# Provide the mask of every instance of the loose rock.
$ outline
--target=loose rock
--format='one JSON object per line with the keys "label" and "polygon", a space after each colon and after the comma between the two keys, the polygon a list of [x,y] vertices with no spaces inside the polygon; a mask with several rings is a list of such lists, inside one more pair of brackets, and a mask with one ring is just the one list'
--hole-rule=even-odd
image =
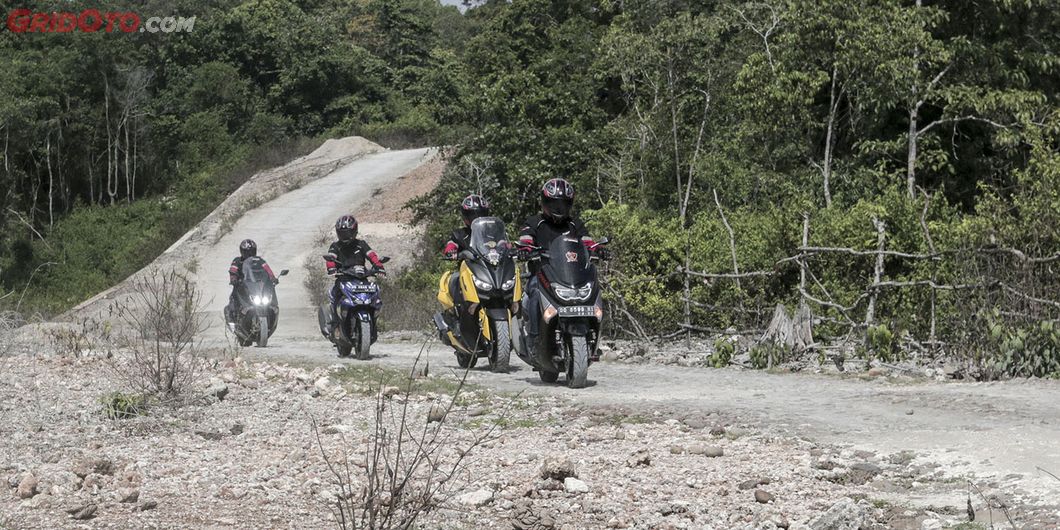
{"label": "loose rock", "polygon": [[555,521],[547,510],[536,510],[529,501],[520,501],[514,508],[511,521],[512,527],[516,530],[548,530],[556,527]]}
{"label": "loose rock", "polygon": [[577,477],[578,475],[574,464],[570,459],[563,457],[554,457],[550,456],[545,459],[541,467],[540,472],[541,478],[562,481],[569,477]]}
{"label": "loose rock", "polygon": [[811,530],[857,530],[867,523],[866,517],[867,511],[861,506],[857,504],[850,498],[844,498],[834,504],[822,515],[810,524]]}
{"label": "loose rock", "polygon": [[222,401],[227,396],[229,392],[229,388],[227,384],[221,383],[215,383],[208,387],[205,392],[206,395],[216,398],[218,401]]}
{"label": "loose rock", "polygon": [[429,411],[428,416],[428,423],[437,422],[441,422],[445,417],[446,412],[445,407],[438,405],[433,405]]}
{"label": "loose rock", "polygon": [[122,488],[118,490],[118,498],[119,502],[124,503],[134,503],[138,501],[139,495],[139,489],[135,488]]}
{"label": "loose rock", "polygon": [[569,493],[587,493],[589,489],[588,485],[584,482],[574,477],[567,477],[564,481],[564,489]]}
{"label": "loose rock", "polygon": [[39,479],[31,473],[26,473],[19,482],[17,488],[17,496],[21,499],[28,499],[34,497],[38,492]]}
{"label": "loose rock", "polygon": [[763,504],[767,504],[773,500],[773,495],[761,489],[756,489],[754,495],[756,502]]}
{"label": "loose rock", "polygon": [[494,498],[494,493],[489,490],[483,489],[456,496],[456,502],[462,505],[474,507],[482,506],[490,502]]}
{"label": "loose rock", "polygon": [[651,463],[651,454],[646,450],[642,449],[634,453],[627,459],[626,464],[629,467],[640,467],[649,466]]}
{"label": "loose rock", "polygon": [[76,505],[71,508],[67,509],[67,513],[69,513],[74,520],[86,520],[94,517],[97,510],[97,505],[93,503],[88,503],[90,504]]}

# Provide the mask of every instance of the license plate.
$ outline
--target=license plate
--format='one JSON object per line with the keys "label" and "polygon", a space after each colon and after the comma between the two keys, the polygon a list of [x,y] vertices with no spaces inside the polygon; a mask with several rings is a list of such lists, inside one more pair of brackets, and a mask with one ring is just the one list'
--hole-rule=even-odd
{"label": "license plate", "polygon": [[373,293],[376,291],[377,287],[373,284],[368,283],[364,284],[358,284],[346,283],[345,288],[349,291],[355,293]]}
{"label": "license plate", "polygon": [[591,317],[595,316],[595,306],[562,306],[558,308],[558,312],[561,317]]}

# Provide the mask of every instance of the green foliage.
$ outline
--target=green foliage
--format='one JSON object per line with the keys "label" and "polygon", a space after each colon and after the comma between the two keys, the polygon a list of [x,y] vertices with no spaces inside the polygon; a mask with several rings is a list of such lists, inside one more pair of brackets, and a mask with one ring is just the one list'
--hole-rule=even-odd
{"label": "green foliage", "polygon": [[1055,321],[1042,321],[1035,324],[1016,327],[1007,326],[1001,321],[999,312],[995,311],[988,320],[988,338],[987,345],[976,360],[984,378],[993,379],[1004,377],[1055,377],[1060,374],[1060,331]]}
{"label": "green foliage", "polygon": [[897,346],[894,335],[885,324],[879,324],[881,325],[871,326],[866,330],[866,353],[870,356],[881,361],[890,363],[899,360],[901,353]]}
{"label": "green foliage", "polygon": [[726,337],[715,340],[714,345],[714,350],[709,359],[709,364],[715,368],[723,368],[728,366],[735,352],[735,343],[730,339]]}
{"label": "green foliage", "polygon": [[119,392],[115,391],[101,396],[100,401],[103,415],[109,419],[128,419],[147,414],[151,405],[151,398],[145,394],[136,394]]}

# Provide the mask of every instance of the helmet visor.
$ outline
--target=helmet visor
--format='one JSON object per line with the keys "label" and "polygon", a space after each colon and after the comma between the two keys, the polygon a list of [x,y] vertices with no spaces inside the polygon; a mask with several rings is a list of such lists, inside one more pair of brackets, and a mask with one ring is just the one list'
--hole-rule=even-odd
{"label": "helmet visor", "polygon": [[573,199],[567,198],[546,198],[544,201],[544,205],[546,212],[553,216],[560,217],[568,217],[571,212],[573,204]]}
{"label": "helmet visor", "polygon": [[351,240],[356,238],[357,232],[356,228],[340,228],[336,230],[338,237],[340,241],[346,241]]}

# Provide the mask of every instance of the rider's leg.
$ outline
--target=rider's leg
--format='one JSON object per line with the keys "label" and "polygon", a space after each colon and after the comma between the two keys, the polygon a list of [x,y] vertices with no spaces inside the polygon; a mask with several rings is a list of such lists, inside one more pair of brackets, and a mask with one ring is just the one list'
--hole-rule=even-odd
{"label": "rider's leg", "polygon": [[228,304],[225,308],[225,314],[226,322],[230,328],[233,328],[236,321],[236,314],[238,307],[238,301],[235,288],[231,291]]}

